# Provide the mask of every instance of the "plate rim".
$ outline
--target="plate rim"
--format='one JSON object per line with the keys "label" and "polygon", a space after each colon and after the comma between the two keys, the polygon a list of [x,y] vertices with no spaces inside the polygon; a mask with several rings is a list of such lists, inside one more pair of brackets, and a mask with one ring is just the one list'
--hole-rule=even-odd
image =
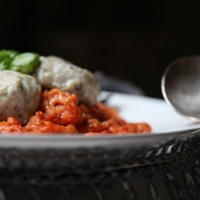
{"label": "plate rim", "polygon": [[25,149],[66,149],[79,149],[83,148],[87,149],[96,148],[101,148],[108,149],[119,148],[134,149],[146,147],[152,147],[161,145],[166,142],[172,140],[181,136],[186,136],[192,134],[200,133],[200,128],[194,128],[192,129],[188,129],[179,131],[167,132],[165,134],[161,133],[151,134],[153,133],[144,134],[140,134],[112,135],[99,135],[95,136],[73,135],[54,135],[50,134],[46,135],[16,135],[6,134],[0,135],[0,149],[14,148]]}

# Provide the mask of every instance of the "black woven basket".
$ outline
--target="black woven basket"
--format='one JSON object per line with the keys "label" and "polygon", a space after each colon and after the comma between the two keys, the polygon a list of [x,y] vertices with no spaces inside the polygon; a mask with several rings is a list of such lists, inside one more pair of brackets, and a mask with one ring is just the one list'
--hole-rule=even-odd
{"label": "black woven basket", "polygon": [[67,199],[72,200],[146,200],[169,200],[200,199],[200,168],[199,164],[200,148],[200,130],[190,130],[161,134],[134,135],[118,136],[97,136],[93,137],[75,136],[4,136],[0,135],[0,200],[20,199],[63,200]]}

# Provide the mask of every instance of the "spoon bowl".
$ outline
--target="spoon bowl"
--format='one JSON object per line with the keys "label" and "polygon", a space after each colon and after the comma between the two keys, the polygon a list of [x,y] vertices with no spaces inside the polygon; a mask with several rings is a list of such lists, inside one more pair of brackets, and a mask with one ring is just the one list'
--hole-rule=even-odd
{"label": "spoon bowl", "polygon": [[181,58],[174,61],[168,66],[163,75],[161,83],[161,87],[163,96],[167,103],[173,107],[178,113],[188,118],[193,121],[200,122],[200,56],[189,56],[187,57]]}

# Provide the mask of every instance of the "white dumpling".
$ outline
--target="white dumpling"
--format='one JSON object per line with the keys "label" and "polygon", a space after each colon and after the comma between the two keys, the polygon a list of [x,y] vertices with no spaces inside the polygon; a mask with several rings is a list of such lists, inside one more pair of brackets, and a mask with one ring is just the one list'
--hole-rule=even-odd
{"label": "white dumpling", "polygon": [[7,117],[13,117],[17,118],[19,122],[20,122],[24,125],[26,124],[30,116],[31,116],[35,113],[38,108],[39,103],[41,95],[41,87],[40,85],[34,77],[14,71],[6,70],[2,71],[0,71],[0,121],[8,120],[7,119]]}
{"label": "white dumpling", "polygon": [[36,78],[38,81],[42,86],[42,87],[50,89],[54,88],[58,88],[64,91],[76,94],[78,97],[80,102],[83,102],[89,104],[93,104],[97,102],[100,91],[100,87],[97,81],[93,75],[92,73],[85,69],[83,69],[61,58],[53,56],[45,57],[41,56],[40,59],[40,65],[37,70],[36,73]]}

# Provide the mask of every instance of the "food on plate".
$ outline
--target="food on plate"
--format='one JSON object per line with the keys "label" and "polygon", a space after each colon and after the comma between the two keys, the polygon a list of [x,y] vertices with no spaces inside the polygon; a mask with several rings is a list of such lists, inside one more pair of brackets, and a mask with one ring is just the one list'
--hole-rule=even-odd
{"label": "food on plate", "polygon": [[59,89],[51,89],[43,92],[40,104],[39,109],[34,116],[31,116],[26,126],[21,126],[20,122],[13,117],[9,117],[7,121],[0,122],[0,132],[5,133],[61,133],[72,134],[83,133],[87,135],[94,135],[98,133],[105,134],[109,134],[116,133],[120,134],[131,133],[147,133],[151,131],[151,127],[145,123],[128,123],[126,122],[118,116],[118,113],[115,109],[107,107],[105,104],[100,103],[94,104],[89,106],[85,104],[78,104],[78,97],[74,94],[62,91]]}
{"label": "food on plate", "polygon": [[11,61],[15,56],[19,54],[20,53],[14,50],[4,50],[4,49],[0,51],[0,70],[8,69],[9,65]]}
{"label": "food on plate", "polygon": [[26,124],[30,116],[34,114],[37,111],[40,99],[41,93],[41,87],[38,83],[35,78],[29,75],[23,74],[18,72],[7,70],[2,70],[4,71],[0,71],[0,121],[5,120],[9,117],[15,117],[18,121],[24,125]]}
{"label": "food on plate", "polygon": [[[16,51],[4,50],[0,52],[0,61],[6,57],[11,60],[9,66],[15,65],[20,67],[18,69],[14,67],[1,68],[0,75],[0,133],[25,134],[49,134],[53,133],[62,134],[76,134],[81,133],[85,135],[108,134],[144,133],[151,133],[151,127],[146,123],[128,123],[119,117],[117,110],[107,106],[102,103],[97,101],[100,90],[99,85],[92,73],[58,57],[52,56],[47,57],[39,56],[39,63],[34,55],[39,55],[33,53],[29,57],[25,52],[22,56]],[[20,55],[19,62],[13,60]],[[27,63],[21,68],[23,63]],[[28,71],[31,75],[26,74]],[[36,66],[32,68],[29,66]],[[23,55],[25,55],[24,60]]]}
{"label": "food on plate", "polygon": [[92,74],[92,73],[85,69],[83,69],[63,59],[58,57],[52,56],[46,57],[42,56],[41,55],[40,60],[41,63],[39,68],[37,68],[36,73],[36,78],[42,86],[42,87],[50,89],[54,88],[58,88],[62,90],[63,91],[65,91],[76,94],[78,97],[80,102],[83,102],[91,105],[92,104],[97,103],[97,101],[100,90],[99,84]]}
{"label": "food on plate", "polygon": [[1,50],[0,53],[0,70],[4,70],[6,69],[16,71],[18,71],[25,74],[32,74],[38,66],[39,64],[39,54],[33,53],[19,53],[18,51],[12,50]]}

